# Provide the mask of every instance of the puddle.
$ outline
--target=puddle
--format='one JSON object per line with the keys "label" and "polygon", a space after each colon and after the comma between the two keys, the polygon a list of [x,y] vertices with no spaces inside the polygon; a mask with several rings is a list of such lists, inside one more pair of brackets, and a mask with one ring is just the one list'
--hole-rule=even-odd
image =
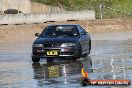
{"label": "puddle", "polygon": [[[84,67],[89,73],[89,77],[92,79],[128,79],[132,80],[132,74],[131,76],[132,70],[132,40],[123,40],[119,41],[113,40],[107,41],[109,40],[96,40],[92,41],[92,50],[90,56],[89,56],[85,58],[81,58],[75,61],[76,60],[65,60],[55,59],[54,62],[48,63],[44,60],[43,59],[38,63],[32,63],[30,55],[31,55],[31,46],[32,42],[24,43],[23,41],[19,46],[18,43],[0,43],[0,87],[3,88],[48,88],[52,87],[57,88],[70,88],[68,87],[75,88],[79,88],[81,87],[81,83],[80,79],[81,75],[81,68]],[[110,87],[106,86],[108,87],[100,87],[103,88],[117,88],[115,87]],[[87,87],[90,88],[95,88],[93,87]],[[129,88],[131,87],[126,87]]]}

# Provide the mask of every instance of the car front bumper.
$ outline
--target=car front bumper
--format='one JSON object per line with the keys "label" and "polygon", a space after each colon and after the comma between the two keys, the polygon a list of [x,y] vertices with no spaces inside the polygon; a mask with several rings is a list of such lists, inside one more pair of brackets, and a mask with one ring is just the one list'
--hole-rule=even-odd
{"label": "car front bumper", "polygon": [[[78,55],[78,47],[76,46],[72,47],[53,47],[39,48],[33,48],[32,52],[32,56],[35,57],[41,58],[48,57],[73,57],[77,55]],[[46,54],[48,50],[57,50],[59,54],[57,55],[46,55]]]}

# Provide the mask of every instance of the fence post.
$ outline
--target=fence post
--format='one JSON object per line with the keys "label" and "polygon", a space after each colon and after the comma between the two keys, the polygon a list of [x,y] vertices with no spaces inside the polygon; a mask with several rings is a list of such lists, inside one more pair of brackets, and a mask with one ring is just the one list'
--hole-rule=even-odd
{"label": "fence post", "polygon": [[102,9],[102,4],[99,4],[100,14],[100,18],[102,19],[103,18]]}

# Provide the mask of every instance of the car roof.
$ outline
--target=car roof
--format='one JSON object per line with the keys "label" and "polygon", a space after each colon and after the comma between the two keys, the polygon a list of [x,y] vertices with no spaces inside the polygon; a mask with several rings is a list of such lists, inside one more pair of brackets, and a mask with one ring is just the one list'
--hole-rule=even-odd
{"label": "car roof", "polygon": [[47,26],[79,26],[79,24],[50,24]]}

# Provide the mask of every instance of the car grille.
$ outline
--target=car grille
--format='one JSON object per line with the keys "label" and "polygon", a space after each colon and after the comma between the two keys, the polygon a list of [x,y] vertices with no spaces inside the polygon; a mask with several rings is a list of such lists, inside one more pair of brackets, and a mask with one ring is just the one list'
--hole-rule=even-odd
{"label": "car grille", "polygon": [[62,43],[55,43],[51,44],[44,44],[44,47],[57,47],[62,45]]}

